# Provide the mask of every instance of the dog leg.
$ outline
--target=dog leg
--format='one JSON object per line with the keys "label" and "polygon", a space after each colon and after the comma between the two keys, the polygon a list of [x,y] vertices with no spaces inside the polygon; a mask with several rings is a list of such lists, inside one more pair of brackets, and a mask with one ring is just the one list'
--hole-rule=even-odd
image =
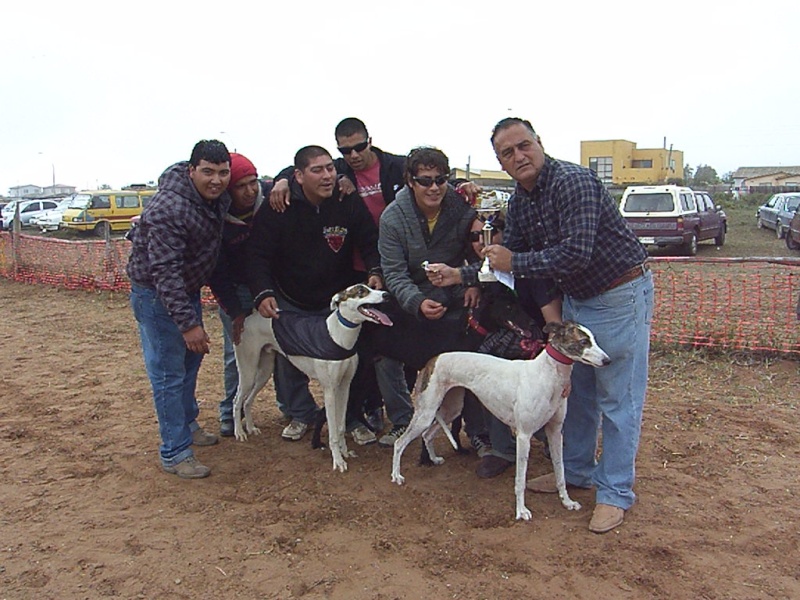
{"label": "dog leg", "polygon": [[259,435],[261,430],[255,426],[252,416],[252,405],[257,395],[267,383],[272,375],[274,368],[275,356],[275,352],[271,350],[267,350],[260,353],[251,392],[245,401],[244,408],[245,427],[248,434]]}
{"label": "dog leg", "polygon": [[[251,352],[246,352],[239,348],[235,348],[237,367],[239,371],[239,383],[233,409],[235,439],[239,441],[246,441],[248,433],[257,434],[261,432],[254,425],[251,414],[251,407],[255,397],[263,385],[259,387],[258,383],[263,377],[259,378],[259,367],[266,366],[269,370],[267,381],[271,373],[272,365],[274,361],[274,352],[267,351],[263,354],[271,356],[272,361],[264,365],[265,357],[260,353],[255,355]],[[244,413],[245,425],[242,424],[242,417]]]}
{"label": "dog leg", "polygon": [[530,433],[518,430],[516,437],[516,464],[515,485],[516,507],[516,520],[530,520],[532,515],[530,511],[525,505],[526,478],[528,461],[530,449]]}
{"label": "dog leg", "polygon": [[[344,458],[343,451],[346,452],[346,444],[344,432],[344,426],[339,424],[340,419],[338,414],[339,410],[338,403],[343,402],[337,397],[340,395],[340,390],[330,388],[330,386],[323,386],[324,401],[327,418],[329,433],[329,445],[333,462],[333,469],[342,472],[347,471],[347,464]],[[346,403],[346,397],[343,401]]]}
{"label": "dog leg", "polygon": [[557,414],[562,414],[562,420],[552,420],[544,427],[546,432],[559,496],[562,504],[567,510],[581,510],[581,505],[577,502],[572,500],[569,496],[567,491],[564,471],[563,456],[563,437],[562,433],[563,419],[563,410]]}
{"label": "dog leg", "polygon": [[[437,418],[422,434],[423,443],[424,443],[430,463],[434,465],[440,465],[444,463],[445,459],[437,455],[435,449],[433,442],[440,429],[444,430],[448,435],[450,433],[446,424],[442,424],[441,418]],[[452,439],[452,435],[448,436]]]}
{"label": "dog leg", "polygon": [[[429,387],[417,397],[416,409],[407,429],[395,442],[394,447],[392,474],[392,482],[402,485],[405,478],[400,474],[400,463],[402,454],[407,446],[429,428],[438,426],[433,423],[442,395],[436,390]],[[434,463],[439,464],[444,461],[431,452],[433,446],[426,443]]]}

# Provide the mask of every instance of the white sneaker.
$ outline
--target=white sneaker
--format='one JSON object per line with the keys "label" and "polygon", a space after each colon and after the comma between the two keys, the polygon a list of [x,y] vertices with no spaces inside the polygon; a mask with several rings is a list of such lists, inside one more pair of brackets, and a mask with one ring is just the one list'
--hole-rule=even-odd
{"label": "white sneaker", "polygon": [[281,435],[283,439],[291,441],[298,441],[304,436],[308,429],[308,424],[293,419],[283,430]]}
{"label": "white sneaker", "polygon": [[355,443],[359,445],[368,445],[377,442],[377,438],[371,430],[364,425],[360,424],[350,432]]}

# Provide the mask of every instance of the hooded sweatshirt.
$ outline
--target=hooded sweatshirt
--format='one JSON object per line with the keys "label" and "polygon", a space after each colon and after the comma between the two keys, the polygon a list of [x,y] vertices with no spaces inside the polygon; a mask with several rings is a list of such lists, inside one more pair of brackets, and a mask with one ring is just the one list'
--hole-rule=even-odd
{"label": "hooded sweatshirt", "polygon": [[191,296],[199,292],[213,271],[220,247],[223,224],[230,202],[227,192],[212,203],[204,200],[194,186],[189,176],[189,163],[185,161],[172,165],[159,177],[159,189],[142,213],[133,242],[133,246],[127,267],[127,272],[132,284],[156,290],[159,298],[181,332],[185,332],[200,324],[191,303]]}

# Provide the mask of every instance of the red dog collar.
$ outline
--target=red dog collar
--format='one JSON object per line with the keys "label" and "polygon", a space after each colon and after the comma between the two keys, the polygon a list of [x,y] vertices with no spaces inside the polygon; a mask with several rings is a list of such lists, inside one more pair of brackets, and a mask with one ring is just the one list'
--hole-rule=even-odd
{"label": "red dog collar", "polygon": [[549,343],[545,346],[545,350],[549,356],[550,356],[559,363],[567,365],[573,365],[574,361],[557,350]]}

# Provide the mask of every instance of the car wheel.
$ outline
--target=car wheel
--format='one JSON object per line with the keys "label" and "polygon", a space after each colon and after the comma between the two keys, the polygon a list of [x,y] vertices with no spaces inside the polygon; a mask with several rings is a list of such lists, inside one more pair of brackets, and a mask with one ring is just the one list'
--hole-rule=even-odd
{"label": "car wheel", "polygon": [[785,230],[782,224],[781,224],[779,220],[776,224],[776,230],[775,228],[777,240],[778,239],[783,239],[785,232]]}
{"label": "car wheel", "polygon": [[785,237],[785,241],[786,245],[789,250],[796,250],[800,249],[800,243],[793,239],[791,232],[787,231]]}
{"label": "car wheel", "polygon": [[684,253],[688,256],[695,256],[697,253],[697,236],[695,232],[692,232],[688,241],[683,245],[683,249]]}
{"label": "car wheel", "polygon": [[108,222],[102,221],[97,224],[94,229],[95,235],[101,238],[105,239],[107,235],[110,231]]}
{"label": "car wheel", "polygon": [[763,221],[760,216],[757,219],[757,226],[759,229],[763,229],[765,226]]}
{"label": "car wheel", "polygon": [[720,230],[719,235],[714,238],[714,243],[715,241],[716,246],[723,246],[725,242],[726,234],[726,227],[723,225]]}

